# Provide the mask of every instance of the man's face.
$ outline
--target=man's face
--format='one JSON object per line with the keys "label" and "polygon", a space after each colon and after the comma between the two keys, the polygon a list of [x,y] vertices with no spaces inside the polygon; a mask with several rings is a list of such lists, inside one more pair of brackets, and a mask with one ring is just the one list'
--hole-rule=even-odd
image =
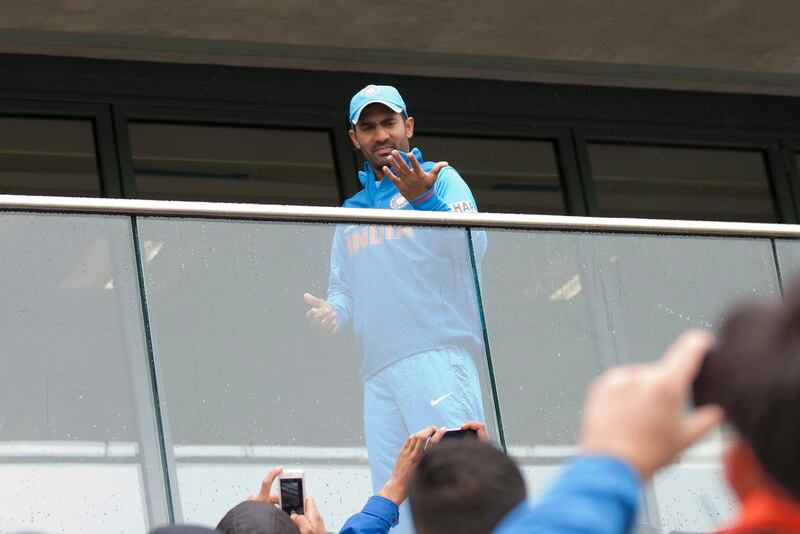
{"label": "man's face", "polygon": [[356,148],[361,150],[368,162],[380,173],[383,166],[388,166],[388,157],[393,149],[403,152],[409,152],[409,139],[413,134],[413,117],[404,119],[402,114],[393,111],[384,105],[377,102],[366,107],[361,113],[359,119],[354,128],[349,131],[350,138]]}

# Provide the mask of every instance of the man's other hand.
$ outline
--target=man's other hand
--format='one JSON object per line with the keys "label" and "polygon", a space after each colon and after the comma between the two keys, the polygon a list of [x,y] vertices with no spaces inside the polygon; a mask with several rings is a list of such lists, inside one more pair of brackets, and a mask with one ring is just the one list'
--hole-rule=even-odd
{"label": "man's other hand", "polygon": [[277,467],[270,471],[263,480],[259,492],[251,494],[247,500],[252,501],[258,501],[273,504],[279,504],[280,500],[279,496],[271,494],[271,488],[275,479],[283,472],[283,467]]}
{"label": "man's other hand", "polygon": [[471,430],[476,432],[478,440],[484,442],[488,443],[490,440],[486,429],[486,425],[477,421],[469,421],[463,424],[459,427],[463,430]]}
{"label": "man's other hand", "polygon": [[436,182],[439,172],[449,165],[444,161],[436,163],[430,171],[423,170],[420,164],[412,153],[407,154],[411,163],[411,167],[406,163],[399,151],[395,150],[387,157],[390,166],[384,166],[382,170],[387,177],[396,185],[403,197],[410,201],[421,196],[429,190]]}
{"label": "man's other hand", "polygon": [[306,312],[306,316],[310,323],[322,334],[327,336],[335,334],[338,328],[338,315],[335,308],[325,300],[319,298],[309,293],[304,293],[303,297],[306,303],[312,307]]}
{"label": "man's other hand", "polygon": [[304,514],[300,515],[292,513],[290,517],[292,521],[298,528],[301,534],[326,534],[324,522],[312,498],[309,496],[305,498],[304,509]]}
{"label": "man's other hand", "polygon": [[693,330],[683,334],[670,346],[658,362],[625,366],[606,371],[591,385],[584,407],[580,443],[583,453],[608,454],[625,461],[639,473],[643,480],[652,476],[655,471],[671,462],[677,455],[721,422],[724,413],[718,406],[704,406],[687,414],[683,411],[685,399],[706,353],[713,343],[713,337],[707,331]]}

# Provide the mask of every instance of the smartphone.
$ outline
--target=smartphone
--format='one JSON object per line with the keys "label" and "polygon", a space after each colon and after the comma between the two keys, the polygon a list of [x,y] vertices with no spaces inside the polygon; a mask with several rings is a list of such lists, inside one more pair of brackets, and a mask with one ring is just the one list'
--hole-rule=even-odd
{"label": "smartphone", "polygon": [[280,490],[280,504],[281,508],[285,513],[290,514],[295,513],[299,515],[304,515],[304,474],[302,470],[284,470],[282,474],[278,477]]}
{"label": "smartphone", "polygon": [[716,401],[714,389],[715,381],[709,369],[711,365],[714,365],[715,361],[718,357],[716,354],[716,347],[712,347],[708,352],[704,358],[700,368],[692,384],[692,402],[695,407],[699,407]]}
{"label": "smartphone", "polygon": [[452,429],[447,429],[442,438],[443,439],[462,439],[466,438],[473,439],[477,439],[477,431],[473,429],[450,428]]}

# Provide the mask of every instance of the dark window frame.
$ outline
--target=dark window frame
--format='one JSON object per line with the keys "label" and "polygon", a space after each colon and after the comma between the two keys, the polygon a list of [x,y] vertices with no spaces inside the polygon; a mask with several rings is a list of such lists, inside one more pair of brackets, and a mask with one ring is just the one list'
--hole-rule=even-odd
{"label": "dark window frame", "polygon": [[574,132],[575,144],[578,157],[578,164],[584,185],[590,216],[600,216],[593,173],[589,156],[588,145],[593,142],[623,144],[634,146],[646,146],[709,149],[723,149],[759,151],[763,154],[768,185],[778,223],[796,223],[798,219],[797,203],[783,162],[784,156],[781,149],[781,138],[777,136],[750,134],[739,134],[711,129],[697,130],[689,130],[676,128],[658,129],[651,127],[632,128],[628,127],[611,128],[591,127],[575,127]]}
{"label": "dark window frame", "polygon": [[225,107],[210,108],[200,107],[169,107],[161,105],[131,104],[113,104],[114,124],[120,158],[122,188],[125,198],[137,198],[132,151],[130,141],[129,122],[194,126],[279,129],[297,131],[307,130],[328,133],[331,143],[331,151],[340,203],[358,190],[354,157],[346,130],[341,125],[341,117],[330,113],[299,109],[295,110],[272,111],[249,108]]}
{"label": "dark window frame", "polygon": [[485,117],[476,119],[458,118],[454,119],[437,114],[422,113],[414,116],[421,119],[415,123],[415,134],[446,137],[480,138],[502,140],[536,141],[553,143],[565,211],[567,215],[584,216],[588,214],[584,185],[581,180],[575,154],[575,146],[570,127],[553,125],[535,121],[501,121],[496,118]]}
{"label": "dark window frame", "polygon": [[98,185],[101,197],[121,197],[119,162],[117,156],[111,110],[109,105],[100,103],[87,103],[51,101],[37,101],[0,98],[0,116],[4,117],[40,119],[61,119],[90,121],[93,131],[93,143],[99,181]]}

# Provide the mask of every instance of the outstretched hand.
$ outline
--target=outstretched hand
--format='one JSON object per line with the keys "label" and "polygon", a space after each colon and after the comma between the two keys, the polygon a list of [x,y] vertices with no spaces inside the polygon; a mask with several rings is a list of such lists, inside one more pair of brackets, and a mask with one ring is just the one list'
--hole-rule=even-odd
{"label": "outstretched hand", "polygon": [[591,385],[584,407],[580,444],[585,453],[609,454],[623,460],[636,470],[644,480],[649,478],[655,471],[671,462],[673,458],[722,421],[724,412],[717,406],[707,405],[683,415],[684,401],[706,353],[713,343],[713,338],[708,332],[696,330],[684,333],[670,346],[660,360],[652,363],[624,366],[606,371]]}
{"label": "outstretched hand", "polygon": [[421,196],[434,185],[441,170],[448,166],[448,162],[437,162],[430,171],[425,171],[412,152],[407,154],[411,164],[410,168],[399,151],[395,150],[388,157],[389,166],[384,166],[382,170],[387,177],[394,183],[401,194],[410,201]]}
{"label": "outstretched hand", "polygon": [[303,297],[306,303],[312,307],[306,312],[306,316],[310,323],[322,334],[327,336],[335,334],[338,328],[338,314],[335,308],[325,300],[317,297],[308,293],[304,293]]}

